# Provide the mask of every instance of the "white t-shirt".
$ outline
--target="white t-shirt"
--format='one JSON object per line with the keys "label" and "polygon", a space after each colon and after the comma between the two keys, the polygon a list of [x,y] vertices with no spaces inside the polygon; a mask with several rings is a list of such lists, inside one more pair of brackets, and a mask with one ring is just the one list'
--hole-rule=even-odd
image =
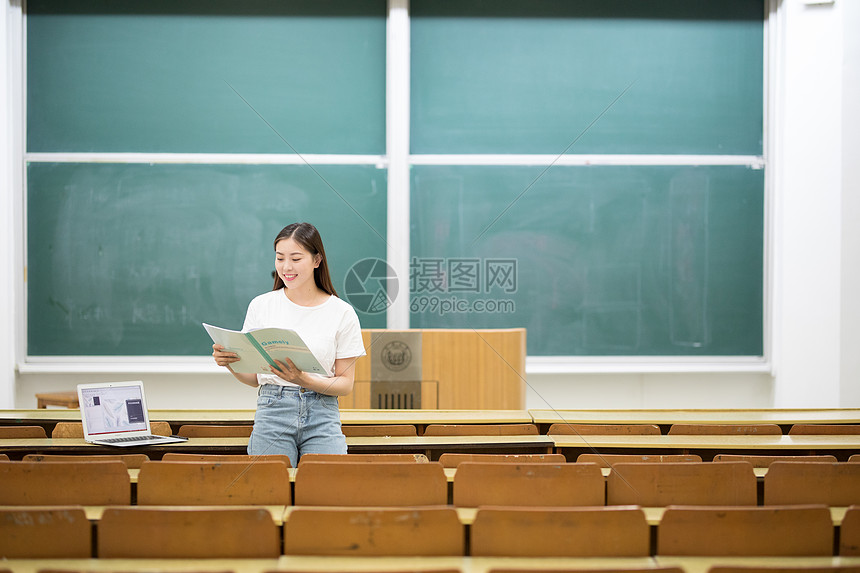
{"label": "white t-shirt", "polygon": [[[360,357],[366,354],[363,344],[359,320],[353,308],[346,302],[335,296],[331,296],[322,304],[311,307],[297,305],[289,299],[284,291],[280,289],[262,294],[254,298],[249,305],[243,327],[243,331],[269,327],[289,328],[297,332],[330,375],[334,375],[334,363],[336,359]],[[292,385],[273,374],[257,374],[258,384]]]}

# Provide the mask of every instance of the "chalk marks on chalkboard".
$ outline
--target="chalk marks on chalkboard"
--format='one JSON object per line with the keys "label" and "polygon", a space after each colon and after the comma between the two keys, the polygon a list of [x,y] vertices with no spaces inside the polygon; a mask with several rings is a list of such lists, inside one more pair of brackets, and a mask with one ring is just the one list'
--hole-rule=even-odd
{"label": "chalk marks on chalkboard", "polygon": [[669,190],[670,246],[669,252],[671,273],[669,294],[670,300],[669,309],[670,337],[673,345],[697,348],[706,346],[709,342],[707,309],[708,301],[709,235],[709,177],[700,171],[685,170],[672,177]]}

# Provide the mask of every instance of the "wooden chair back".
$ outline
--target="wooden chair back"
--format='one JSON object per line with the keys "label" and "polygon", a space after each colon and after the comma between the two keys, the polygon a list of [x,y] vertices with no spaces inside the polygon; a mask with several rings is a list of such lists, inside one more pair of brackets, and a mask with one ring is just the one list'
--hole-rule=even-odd
{"label": "wooden chair back", "polygon": [[28,508],[21,508],[0,508],[0,559],[92,558],[92,527],[82,507]]}
{"label": "wooden chair back", "polygon": [[276,461],[285,463],[289,469],[291,466],[289,456],[282,454],[260,455],[260,456],[245,454],[205,454],[185,453],[167,452],[161,457],[162,461],[208,462],[214,463],[227,462],[244,462],[248,463],[262,461]]}
{"label": "wooden chair back", "polygon": [[828,556],[833,554],[834,530],[830,512],[826,506],[818,506],[690,507],[667,507],[658,527],[657,538],[657,555],[702,556]]}
{"label": "wooden chair back", "polygon": [[106,508],[99,522],[97,535],[98,541],[98,558],[203,559],[277,558],[280,554],[280,540],[279,531],[268,510],[264,508],[206,509],[129,507],[125,508]]}
{"label": "wooden chair back", "polygon": [[839,555],[844,556],[860,556],[860,505],[851,505],[846,511],[840,525],[840,533],[839,538],[840,542]]}
{"label": "wooden chair back", "polygon": [[669,429],[668,434],[671,435],[782,435],[782,430],[778,425],[774,424],[672,424]]}
{"label": "wooden chair back", "polygon": [[559,453],[553,454],[480,454],[458,453],[442,453],[438,461],[442,464],[444,468],[457,468],[461,462],[477,462],[510,463],[516,464],[523,463],[543,463],[562,464],[566,463],[566,459],[564,455]]}
{"label": "wooden chair back", "polygon": [[119,460],[107,461],[36,462],[12,461],[0,462],[0,482],[3,486],[0,490],[0,505],[127,505],[131,503],[131,485],[127,466]]}
{"label": "wooden chair back", "polygon": [[860,462],[860,454],[852,454],[848,459],[847,461],[850,462],[855,463]]}
{"label": "wooden chair back", "polygon": [[463,556],[465,549],[465,537],[464,528],[454,508],[445,507],[385,508],[363,509],[308,507],[297,507],[290,512],[284,526],[284,554],[289,555],[341,556]]}
{"label": "wooden chair back", "polygon": [[538,427],[534,424],[428,424],[425,428],[423,435],[428,436],[455,436],[464,435],[468,436],[517,435],[538,435]]}
{"label": "wooden chair back", "polygon": [[855,435],[860,434],[860,424],[794,424],[789,431],[789,435]]}
{"label": "wooden chair back", "polygon": [[193,462],[153,461],[143,464],[138,475],[137,490],[137,505],[289,505],[291,501],[290,479],[287,465],[278,461],[228,462]]}
{"label": "wooden chair back", "polygon": [[213,437],[250,437],[253,427],[250,425],[205,425],[185,424],[180,426],[177,435],[184,437],[194,438]]}
{"label": "wooden chair back", "polygon": [[756,477],[749,462],[728,462],[715,464],[710,462],[693,463],[640,463],[614,464],[607,480],[607,505],[636,505],[655,507],[681,504],[686,505],[757,505]]}
{"label": "wooden chair back", "polygon": [[453,504],[458,507],[499,506],[600,506],[605,504],[605,480],[599,467],[594,464],[562,464],[528,463],[522,464],[479,462],[463,462],[458,466],[453,485]]}
{"label": "wooden chair back", "polygon": [[104,454],[86,455],[64,454],[28,454],[23,457],[22,461],[35,462],[75,462],[98,461],[120,461],[125,464],[128,469],[139,469],[145,461],[149,461],[149,457],[145,454],[140,453],[138,454]]}
{"label": "wooden chair back", "polygon": [[346,437],[361,437],[384,436],[417,436],[417,430],[415,426],[407,424],[403,425],[343,425],[342,432]]}
{"label": "wooden chair back", "polygon": [[9,459],[8,455],[4,454],[0,454],[0,461],[9,461]]}
{"label": "wooden chair back", "polygon": [[669,454],[665,455],[649,454],[604,454],[584,453],[577,457],[577,463],[595,463],[602,467],[611,467],[615,464],[620,463],[642,463],[646,462],[655,463],[672,463],[695,462],[702,462],[701,456],[694,454]]}
{"label": "wooden chair back", "polygon": [[471,555],[475,557],[495,556],[516,557],[647,557],[650,553],[650,530],[643,511],[639,508],[602,507],[591,508],[479,508],[471,528]]}
{"label": "wooden chair back", "polygon": [[853,504],[860,504],[860,463],[792,462],[777,461],[770,465],[764,479],[764,505],[821,504],[836,506],[849,506]]}
{"label": "wooden chair back", "polygon": [[402,506],[447,505],[447,479],[441,465],[437,462],[420,463],[408,462],[381,462],[377,463],[310,461],[302,464],[295,474],[295,505],[334,506]]}
{"label": "wooden chair back", "polygon": [[837,462],[836,456],[830,455],[809,455],[805,456],[801,455],[796,456],[792,455],[752,455],[730,454],[716,454],[713,459],[714,462],[741,461],[745,461],[749,462],[756,468],[760,468],[769,467],[773,462],[780,461],[819,462]]}
{"label": "wooden chair back", "polygon": [[661,433],[659,426],[650,424],[583,424],[555,423],[550,426],[547,433],[549,435],[660,435]]}
{"label": "wooden chair back", "polygon": [[[51,438],[84,438],[82,422],[58,422],[52,431]],[[150,427],[152,435],[157,435],[168,436],[172,434],[171,428],[168,422],[162,421],[155,421],[150,423]]]}
{"label": "wooden chair back", "polygon": [[39,426],[10,425],[12,426],[0,426],[0,439],[22,439],[47,438],[47,434],[44,428]]}
{"label": "wooden chair back", "polygon": [[302,467],[303,463],[318,461],[345,462],[363,462],[367,463],[388,462],[401,462],[426,463],[430,461],[425,454],[399,453],[363,454],[331,454],[310,453],[303,454],[299,460],[298,467]]}

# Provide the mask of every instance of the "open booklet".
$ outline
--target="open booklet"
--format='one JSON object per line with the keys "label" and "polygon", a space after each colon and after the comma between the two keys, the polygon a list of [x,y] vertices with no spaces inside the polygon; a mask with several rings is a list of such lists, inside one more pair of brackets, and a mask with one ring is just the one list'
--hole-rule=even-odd
{"label": "open booklet", "polygon": [[236,353],[241,359],[231,365],[233,372],[271,374],[270,366],[276,368],[275,359],[284,362],[284,358],[289,358],[300,370],[325,376],[329,375],[298,334],[293,330],[277,328],[265,328],[244,332],[229,330],[203,323],[203,326],[214,342],[224,347],[225,351]]}

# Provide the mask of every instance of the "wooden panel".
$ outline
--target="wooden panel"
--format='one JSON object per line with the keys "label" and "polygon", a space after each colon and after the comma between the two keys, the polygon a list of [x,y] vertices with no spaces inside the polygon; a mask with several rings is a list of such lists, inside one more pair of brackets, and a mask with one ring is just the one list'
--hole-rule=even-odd
{"label": "wooden panel", "polygon": [[[525,404],[526,329],[475,330],[429,329],[421,331],[422,337],[422,408],[430,409],[523,409]],[[371,343],[371,335],[382,330],[364,329],[361,336],[369,355],[358,358],[355,365],[355,386],[353,394],[339,398],[340,408],[371,408],[370,399],[371,361],[370,354],[373,350]]]}

